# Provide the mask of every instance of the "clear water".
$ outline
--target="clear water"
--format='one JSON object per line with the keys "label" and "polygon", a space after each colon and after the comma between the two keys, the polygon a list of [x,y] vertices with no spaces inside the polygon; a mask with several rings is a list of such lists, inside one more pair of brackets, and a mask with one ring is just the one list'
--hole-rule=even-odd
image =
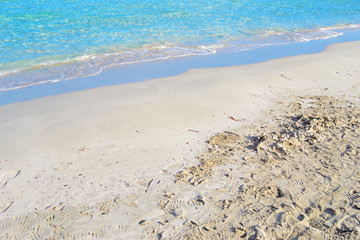
{"label": "clear water", "polygon": [[285,0],[281,1],[265,0],[144,0],[0,0],[0,90],[7,90],[50,81],[59,81],[84,76],[97,74],[109,66],[185,56],[213,54],[219,51],[246,51],[266,45],[284,44],[300,41],[307,41],[339,36],[345,32],[360,28],[360,0]]}

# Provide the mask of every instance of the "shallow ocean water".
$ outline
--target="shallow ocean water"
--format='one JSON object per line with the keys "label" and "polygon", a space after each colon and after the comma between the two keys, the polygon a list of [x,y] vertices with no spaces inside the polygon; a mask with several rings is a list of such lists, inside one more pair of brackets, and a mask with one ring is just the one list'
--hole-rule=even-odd
{"label": "shallow ocean water", "polygon": [[74,78],[98,74],[105,68],[110,66],[137,63],[155,60],[186,56],[214,54],[218,52],[232,52],[247,51],[264,46],[285,44],[336,37],[346,32],[360,30],[360,2],[356,0],[343,1],[337,0],[287,0],[281,1],[259,0],[181,0],[177,1],[159,0],[109,0],[105,1],[99,0],[1,0],[0,8],[0,90],[8,90],[45,82],[54,82]]}

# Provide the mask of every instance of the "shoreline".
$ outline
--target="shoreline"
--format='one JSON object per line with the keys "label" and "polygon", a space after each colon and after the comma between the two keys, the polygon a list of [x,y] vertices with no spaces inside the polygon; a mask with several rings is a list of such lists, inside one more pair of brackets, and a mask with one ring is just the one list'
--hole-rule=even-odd
{"label": "shoreline", "polygon": [[[260,63],[219,68],[193,69],[175,76],[128,84],[109,86],[47,97],[0,106],[0,130],[2,137],[0,141],[0,203],[0,230],[11,235],[28,236],[33,233],[43,237],[59,234],[84,238],[92,231],[100,239],[107,235],[111,240],[117,236],[138,239],[144,236],[160,236],[170,239],[189,231],[212,232],[208,217],[197,212],[209,209],[215,220],[218,213],[211,206],[210,196],[216,202],[217,189],[225,189],[221,196],[225,198],[228,189],[238,188],[239,181],[227,186],[225,175],[232,175],[228,169],[239,163],[233,162],[220,171],[219,175],[210,176],[203,184],[190,185],[185,182],[174,183],[176,174],[200,163],[198,157],[207,151],[205,142],[217,134],[251,125],[260,126],[266,119],[270,110],[279,109],[284,113],[284,107],[302,96],[329,96],[353,101],[354,107],[359,105],[360,53],[360,41],[331,45],[322,53],[280,58]],[[241,234],[247,226],[233,226],[231,232]],[[16,216],[27,219],[31,222],[18,223],[14,220]],[[52,220],[52,225],[47,223],[52,215],[58,222]],[[254,201],[250,192],[247,201]],[[276,173],[266,168],[270,175]],[[238,134],[247,133],[243,128]],[[115,218],[120,220],[115,223],[111,222]]]}
{"label": "shoreline", "polygon": [[360,31],[346,32],[344,35],[333,38],[294,43],[282,45],[276,45],[264,46],[257,49],[242,52],[230,53],[225,52],[208,55],[175,58],[163,60],[157,60],[141,63],[110,67],[97,75],[78,78],[56,82],[49,82],[11,90],[0,91],[0,106],[13,103],[24,101],[55,95],[101,87],[140,82],[160,78],[169,77],[181,74],[192,69],[199,69],[215,67],[224,67],[253,64],[268,61],[274,59],[292,56],[318,53],[323,51],[328,45],[336,43],[356,41],[360,41]]}
{"label": "shoreline", "polygon": [[[343,25],[339,25],[310,29],[305,29],[297,31],[283,32],[267,32],[258,36],[251,36],[247,39],[236,39],[236,37],[227,43],[214,42],[203,45],[178,45],[175,43],[155,43],[154,46],[150,45],[139,46],[132,49],[124,49],[117,52],[115,47],[112,53],[107,52],[103,55],[97,54],[82,55],[70,57],[72,53],[62,61],[60,56],[56,59],[40,62],[36,65],[26,67],[26,60],[33,64],[38,60],[28,58],[22,62],[20,69],[6,69],[6,65],[16,65],[15,62],[3,63],[4,70],[0,72],[0,91],[16,90],[17,89],[39,84],[52,83],[87,77],[93,77],[98,75],[105,71],[117,69],[123,69],[122,65],[141,65],[143,63],[156,61],[157,65],[172,59],[183,58],[189,58],[191,63],[193,57],[201,56],[200,60],[207,55],[230,55],[245,51],[252,51],[256,49],[271,46],[291,45],[303,42],[319,41],[339,37],[345,39],[357,32],[360,32],[360,25],[355,24]],[[232,61],[227,63],[227,65],[240,65]],[[188,68],[192,68],[196,65],[189,63]],[[182,49],[183,53],[172,51]],[[147,53],[142,57],[143,53],[141,49]],[[147,78],[157,78],[155,75]],[[100,48],[106,49],[106,45]],[[15,54],[18,51],[13,50]],[[359,36],[356,40],[360,40]]]}

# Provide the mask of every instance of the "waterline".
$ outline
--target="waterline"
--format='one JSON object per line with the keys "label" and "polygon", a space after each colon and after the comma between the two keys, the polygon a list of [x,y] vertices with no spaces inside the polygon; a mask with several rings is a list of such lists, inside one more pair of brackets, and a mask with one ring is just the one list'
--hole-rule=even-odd
{"label": "waterline", "polygon": [[27,65],[23,62],[23,67],[11,69],[11,64],[8,64],[10,69],[0,71],[0,91],[4,91],[17,89],[33,85],[47,83],[53,83],[78,78],[98,75],[108,68],[117,66],[142,63],[146,62],[193,56],[210,55],[218,53],[232,53],[248,51],[267,46],[278,45],[284,45],[299,42],[304,42],[338,37],[346,33],[359,31],[360,25],[341,25],[309,30],[304,30],[292,32],[268,31],[262,34],[244,39],[230,39],[225,42],[216,44],[198,45],[186,45],[182,43],[163,43],[145,44],[140,47],[127,49],[116,49],[116,45],[108,48],[112,50],[104,54],[97,55],[69,56],[64,56],[56,60],[52,59],[47,61],[39,60],[37,64],[33,58]]}

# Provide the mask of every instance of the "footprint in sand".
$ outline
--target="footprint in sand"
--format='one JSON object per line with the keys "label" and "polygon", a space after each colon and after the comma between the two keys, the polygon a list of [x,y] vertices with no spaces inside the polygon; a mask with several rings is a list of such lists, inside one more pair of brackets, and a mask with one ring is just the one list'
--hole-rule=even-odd
{"label": "footprint in sand", "polygon": [[164,199],[159,203],[158,207],[166,213],[170,214],[176,217],[181,217],[183,214],[183,209],[186,204],[186,202],[182,200],[170,199]]}
{"label": "footprint in sand", "polygon": [[190,206],[197,207],[205,205],[205,201],[200,198],[197,199],[188,201],[188,203]]}
{"label": "footprint in sand", "polygon": [[6,186],[8,182],[12,179],[16,177],[20,174],[21,170],[9,170],[11,171],[4,172],[4,173],[0,175],[0,189]]}
{"label": "footprint in sand", "polygon": [[328,220],[332,218],[336,215],[336,211],[334,209],[330,208],[326,208],[323,212],[323,213],[320,214],[320,218],[321,217],[326,220]]}

